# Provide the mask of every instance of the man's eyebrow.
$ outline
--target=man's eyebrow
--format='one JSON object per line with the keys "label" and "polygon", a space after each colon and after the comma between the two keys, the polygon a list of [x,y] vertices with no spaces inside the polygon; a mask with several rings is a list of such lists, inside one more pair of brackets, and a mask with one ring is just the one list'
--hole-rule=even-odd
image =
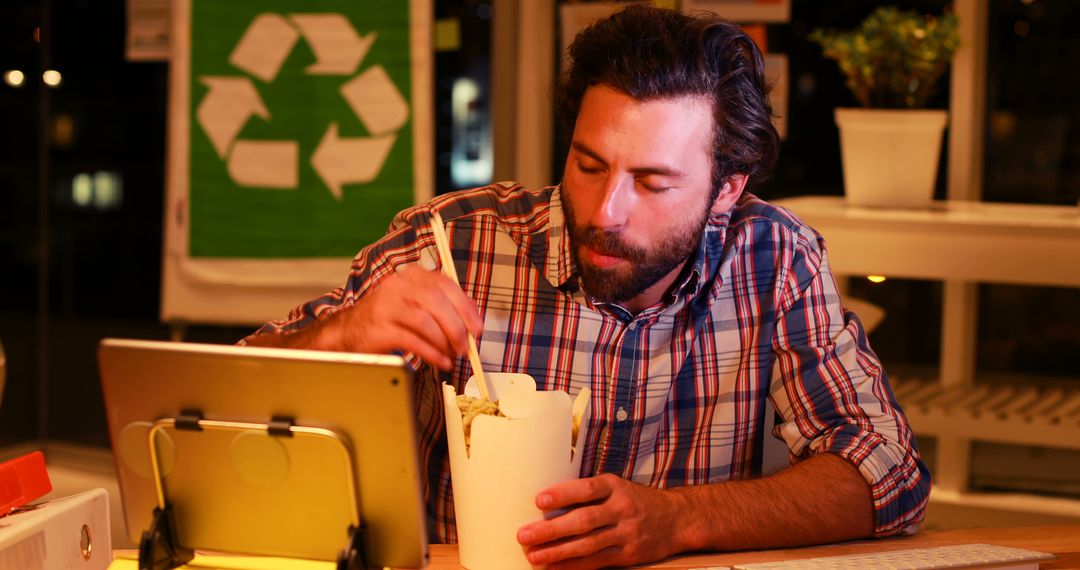
{"label": "man's eyebrow", "polygon": [[[630,172],[635,174],[654,175],[676,178],[684,177],[685,173],[679,170],[673,168],[662,166],[643,166],[629,169]],[[579,141],[572,141],[571,146],[574,150],[578,151],[607,166],[607,161],[602,158],[598,153]]]}

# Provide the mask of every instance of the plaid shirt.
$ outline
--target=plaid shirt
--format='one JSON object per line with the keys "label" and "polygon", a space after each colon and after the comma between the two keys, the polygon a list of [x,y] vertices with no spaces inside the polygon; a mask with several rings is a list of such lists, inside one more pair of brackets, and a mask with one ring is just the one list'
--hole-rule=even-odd
{"label": "plaid shirt", "polygon": [[[358,253],[345,286],[296,308],[286,319],[266,324],[256,334],[290,332],[350,305],[403,265],[438,257],[428,225],[430,209],[437,209],[446,223],[457,272],[467,295],[476,301],[485,324],[478,348],[485,369],[531,374],[543,390],[567,390],[573,397],[582,387],[591,387],[593,412],[582,461],[581,476],[609,472],[648,486],[664,488],[750,478],[760,473],[766,415],[775,410],[781,418],[772,432],[786,443],[794,460],[830,451],[853,463],[871,486],[877,536],[914,532],[922,519],[930,488],[930,475],[917,450],[912,433],[857,317],[842,308],[821,236],[789,212],[745,192],[731,212],[710,218],[696,253],[663,301],[635,315],[616,305],[593,302],[578,286],[558,186],[538,191],[498,184],[441,196],[397,215],[386,237]],[[416,372],[420,459],[426,471],[424,490],[432,536],[449,543],[456,539],[440,382],[451,382],[459,391],[472,370],[466,358],[457,359],[451,373],[439,373],[409,353],[405,355]]]}

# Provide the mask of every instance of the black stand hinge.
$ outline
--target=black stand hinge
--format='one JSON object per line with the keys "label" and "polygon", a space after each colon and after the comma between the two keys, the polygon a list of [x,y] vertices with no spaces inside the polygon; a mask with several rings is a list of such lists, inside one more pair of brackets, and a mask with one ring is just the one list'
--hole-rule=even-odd
{"label": "black stand hinge", "polygon": [[195,431],[202,431],[202,428],[199,423],[204,418],[201,410],[182,410],[175,419],[175,429]]}
{"label": "black stand hinge", "polygon": [[284,416],[274,415],[268,424],[268,434],[272,436],[285,437],[292,437],[293,434],[290,428],[294,425],[294,418],[290,416]]}
{"label": "black stand hinge", "polygon": [[366,527],[362,522],[359,527],[350,525],[348,530],[349,542],[345,549],[339,555],[336,568],[338,570],[367,570],[369,567],[367,559],[365,542],[366,534]]}
{"label": "black stand hinge", "polygon": [[150,529],[144,532],[140,541],[138,566],[139,570],[168,570],[182,565],[192,560],[194,556],[193,549],[180,546],[177,540],[174,516],[170,505],[166,505],[165,509],[155,508]]}

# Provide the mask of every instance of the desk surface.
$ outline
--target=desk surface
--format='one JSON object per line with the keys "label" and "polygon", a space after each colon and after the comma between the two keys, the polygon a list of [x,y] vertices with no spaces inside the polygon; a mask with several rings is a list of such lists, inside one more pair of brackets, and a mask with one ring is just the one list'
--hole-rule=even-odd
{"label": "desk surface", "polygon": [[[975,543],[986,543],[1053,553],[1058,559],[1040,566],[1042,570],[1080,568],[1080,524],[1035,527],[974,529],[923,532],[911,537],[845,543],[794,549],[728,553],[697,554],[678,557],[647,566],[653,568],[689,570],[746,563],[777,561],[839,555],[864,554],[883,551]],[[282,563],[282,559],[276,559],[277,564],[260,566],[255,559],[244,557],[219,557],[214,557],[213,566],[200,565],[192,567],[203,569],[210,567],[220,569],[243,568],[280,568],[320,570],[333,568],[333,564],[305,561],[297,565],[298,560]],[[456,545],[432,545],[430,570],[460,570]],[[127,570],[136,568],[135,560],[116,560],[109,570]],[[132,556],[133,552],[127,551],[116,554]]]}
{"label": "desk surface", "polygon": [[[647,568],[680,569],[696,569],[737,564],[868,553],[913,548],[925,548],[958,544],[987,543],[1047,552],[1059,556],[1056,561],[1041,565],[1041,569],[1080,568],[1080,524],[1055,526],[1013,528],[971,529],[923,532],[911,537],[856,542],[783,550],[705,554],[683,556],[651,565]],[[455,546],[433,545],[431,549],[432,560],[429,570],[458,570],[457,551]]]}

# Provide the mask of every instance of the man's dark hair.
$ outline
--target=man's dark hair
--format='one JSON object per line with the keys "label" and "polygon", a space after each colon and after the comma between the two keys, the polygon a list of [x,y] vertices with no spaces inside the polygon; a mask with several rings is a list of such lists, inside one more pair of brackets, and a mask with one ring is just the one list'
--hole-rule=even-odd
{"label": "man's dark hair", "polygon": [[712,101],[714,118],[712,179],[715,193],[722,187],[725,178],[734,174],[745,174],[757,182],[767,178],[776,161],[780,139],[771,121],[772,111],[768,100],[763,58],[752,39],[737,26],[716,18],[695,17],[646,5],[631,5],[610,17],[594,23],[579,33],[569,49],[569,64],[559,81],[556,97],[558,111],[569,133],[573,130],[584,94],[588,87],[601,84],[625,93],[641,101],[690,95],[704,95]]}

